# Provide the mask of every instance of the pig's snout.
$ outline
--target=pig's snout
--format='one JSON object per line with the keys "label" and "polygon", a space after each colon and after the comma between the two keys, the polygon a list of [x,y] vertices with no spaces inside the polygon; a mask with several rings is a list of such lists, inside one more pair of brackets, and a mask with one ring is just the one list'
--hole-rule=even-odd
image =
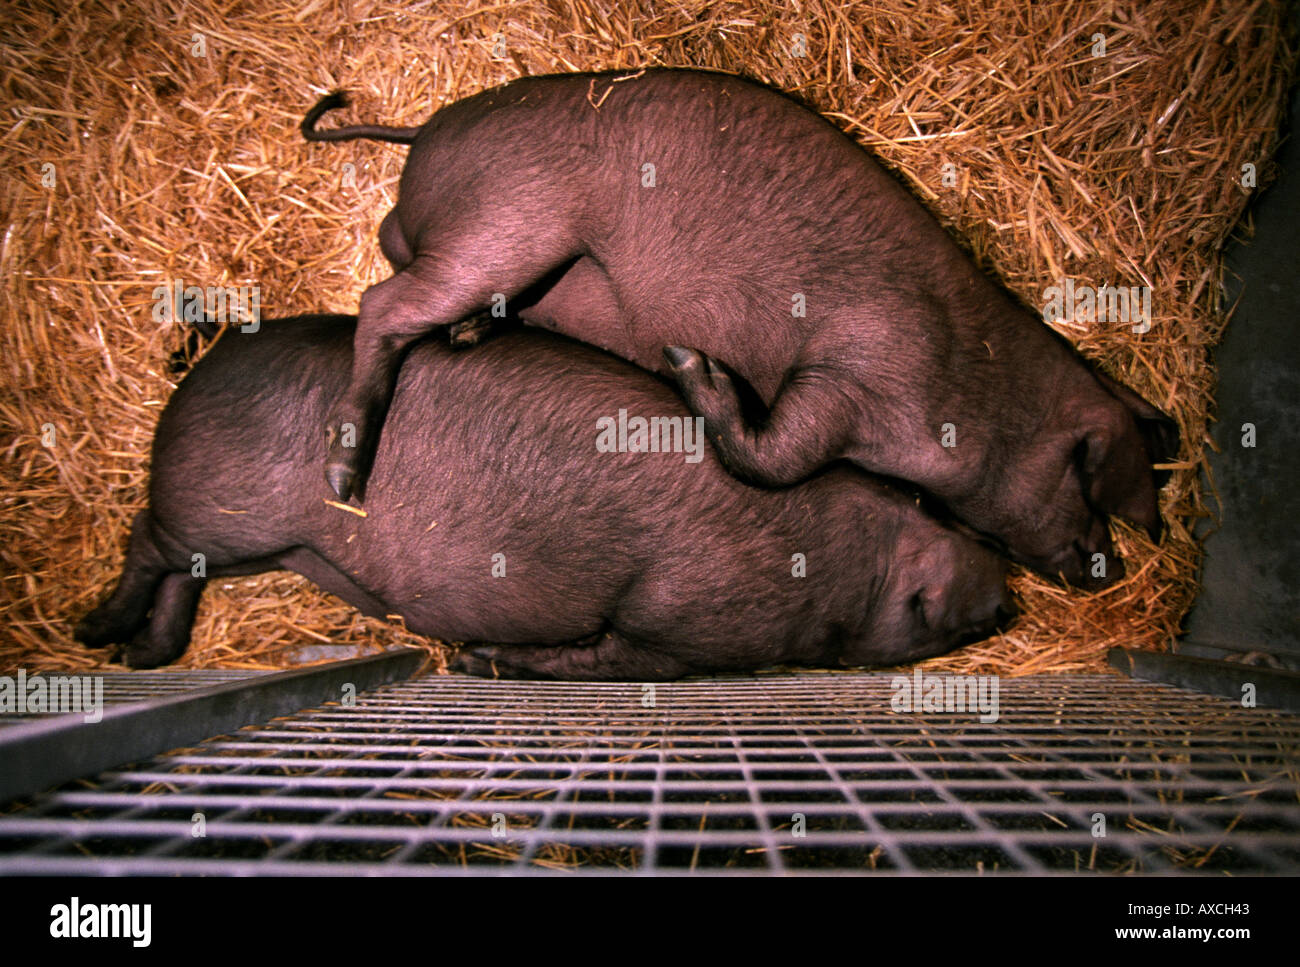
{"label": "pig's snout", "polygon": [[1024,562],[1051,575],[1058,575],[1069,585],[1087,590],[1095,590],[1108,586],[1125,575],[1125,563],[1114,551],[1106,518],[1092,514],[1084,529],[1084,536],[1076,539],[1054,556],[1041,560]]}
{"label": "pig's snout", "polygon": [[999,556],[983,547],[953,537],[940,546],[940,554],[932,555],[925,582],[911,597],[919,625],[932,633],[948,639],[953,645],[987,637],[1006,625],[1016,613],[1014,600],[1006,585],[1006,564]]}
{"label": "pig's snout", "polygon": [[1017,611],[1006,585],[1007,563],[993,551],[963,535],[932,524],[911,530],[892,562],[871,637],[841,654],[842,665],[897,665],[939,655],[967,643],[989,637],[1007,624]]}

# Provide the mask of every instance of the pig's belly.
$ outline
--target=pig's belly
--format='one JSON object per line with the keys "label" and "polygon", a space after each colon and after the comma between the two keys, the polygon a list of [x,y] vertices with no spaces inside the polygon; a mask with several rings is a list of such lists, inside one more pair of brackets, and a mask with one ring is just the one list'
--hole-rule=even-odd
{"label": "pig's belly", "polygon": [[[697,349],[734,367],[770,405],[803,338],[788,319],[757,325],[758,315],[741,293],[714,286],[688,292],[683,288],[686,280],[624,279],[625,287],[642,295],[627,305],[605,268],[590,256],[582,256],[532,305],[521,309],[519,315],[525,323],[560,333],[619,356],[648,371],[670,376],[663,354],[665,345],[678,345]],[[745,335],[748,324],[755,324],[762,338]],[[665,300],[652,294],[672,290],[675,296]],[[751,352],[755,338],[765,348],[763,353]],[[757,300],[761,306],[773,300]]]}
{"label": "pig's belly", "polygon": [[608,627],[601,593],[572,586],[562,587],[531,575],[547,575],[542,563],[523,560],[507,561],[505,575],[494,578],[489,555],[477,555],[472,566],[393,559],[378,560],[356,555],[354,548],[335,554],[301,550],[284,564],[364,613],[392,621],[421,636],[449,641],[484,641],[498,643],[561,643],[591,636]]}
{"label": "pig's belly", "polygon": [[628,326],[628,318],[617,297],[613,284],[604,269],[590,257],[582,256],[541,296],[535,304],[520,311],[520,318],[528,324],[555,331],[623,357],[646,368],[653,368],[654,362],[648,359],[648,354],[640,352]]}

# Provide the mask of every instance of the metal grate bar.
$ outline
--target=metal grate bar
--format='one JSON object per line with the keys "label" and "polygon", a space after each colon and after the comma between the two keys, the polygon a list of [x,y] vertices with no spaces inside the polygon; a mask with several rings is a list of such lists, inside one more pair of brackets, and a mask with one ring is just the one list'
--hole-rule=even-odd
{"label": "metal grate bar", "polygon": [[346,685],[358,690],[410,676],[422,665],[423,652],[405,649],[375,656],[259,676],[243,675],[209,684],[196,678],[191,689],[176,688],[177,673],[153,678],[152,689],[143,681],[134,686],[148,693],[149,698],[111,705],[92,721],[83,712],[39,717],[0,730],[0,759],[6,767],[0,772],[0,802],[32,793],[53,784],[170,749],[217,734],[340,697]]}
{"label": "metal grate bar", "polygon": [[[68,679],[79,683],[85,681],[102,683],[102,699],[104,708],[151,700],[169,694],[191,693],[198,689],[264,676],[271,672],[252,670],[176,670],[166,671],[108,672],[95,674],[81,673],[31,673],[29,677]],[[53,713],[14,712],[0,713],[0,735],[5,727],[46,720],[54,717]],[[13,673],[7,673],[8,677],[13,678]]]}

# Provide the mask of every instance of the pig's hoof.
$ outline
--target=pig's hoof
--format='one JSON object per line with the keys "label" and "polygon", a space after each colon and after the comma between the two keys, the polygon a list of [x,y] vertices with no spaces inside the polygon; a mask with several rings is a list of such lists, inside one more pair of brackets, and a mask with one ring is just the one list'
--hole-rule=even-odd
{"label": "pig's hoof", "polygon": [[1055,577],[1067,586],[1089,592],[1101,590],[1115,583],[1125,576],[1126,568],[1123,560],[1117,554],[1091,550],[1075,542],[1070,548],[1046,562],[1038,561],[1025,561],[1029,566]]}
{"label": "pig's hoof", "polygon": [[497,678],[498,674],[489,652],[490,648],[474,648],[462,647],[450,664],[451,670],[481,678]]}
{"label": "pig's hoof", "polygon": [[670,367],[676,372],[688,371],[698,369],[702,355],[696,351],[677,346],[664,346],[663,353]]}
{"label": "pig's hoof", "polygon": [[151,669],[172,663],[184,653],[187,642],[156,641],[146,628],[132,640],[125,651],[122,659],[128,667],[135,669]]}
{"label": "pig's hoof", "polygon": [[88,648],[105,648],[115,644],[129,642],[139,629],[141,621],[133,622],[102,605],[88,613],[74,626],[73,635],[76,640]]}
{"label": "pig's hoof", "polygon": [[1080,573],[1075,578],[1067,579],[1066,583],[1086,591],[1097,591],[1108,587],[1117,582],[1125,576],[1126,568],[1123,560],[1117,556],[1107,555],[1105,559],[1105,571],[1100,574],[1096,573],[1091,554],[1086,554]]}
{"label": "pig's hoof", "polygon": [[[471,647],[462,647],[456,658],[452,662],[450,667],[454,670],[479,677],[501,679],[532,679],[539,676],[526,664],[517,664],[517,650],[508,646],[504,648],[493,645],[479,645]],[[516,657],[516,661],[507,660],[506,655]]]}
{"label": "pig's hoof", "polygon": [[354,493],[356,478],[355,472],[347,464],[339,462],[331,462],[326,464],[325,477],[331,488],[338,496],[341,501],[347,502]]}
{"label": "pig's hoof", "polygon": [[459,321],[451,326],[449,332],[449,345],[454,348],[468,348],[479,344],[489,338],[493,332],[493,320],[489,317],[475,316]]}
{"label": "pig's hoof", "polygon": [[663,351],[685,401],[694,413],[705,418],[711,433],[732,431],[743,422],[738,394],[727,371],[707,355],[696,350],[675,346],[665,346]]}
{"label": "pig's hoof", "polygon": [[709,356],[697,350],[674,346],[667,346],[662,349],[664,355],[680,384],[720,394],[734,394],[735,391],[728,373]]}
{"label": "pig's hoof", "polygon": [[113,628],[106,626],[101,620],[96,620],[94,611],[76,624],[73,630],[73,635],[76,640],[88,648],[103,648],[112,644],[119,639]]}

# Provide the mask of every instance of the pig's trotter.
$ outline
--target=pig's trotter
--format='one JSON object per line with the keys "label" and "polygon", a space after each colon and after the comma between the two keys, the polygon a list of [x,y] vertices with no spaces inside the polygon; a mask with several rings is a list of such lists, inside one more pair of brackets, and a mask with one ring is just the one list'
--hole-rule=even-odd
{"label": "pig's trotter", "polygon": [[611,630],[594,639],[590,637],[558,645],[480,645],[463,647],[451,665],[454,670],[478,676],[508,679],[531,679],[633,681],[660,681],[678,678],[690,671],[690,667],[674,657],[623,637],[619,632]]}
{"label": "pig's trotter", "polygon": [[325,467],[325,479],[341,501],[346,502],[355,494],[359,496],[362,467],[363,447],[368,436],[368,428],[363,419],[340,407],[327,421],[326,430],[328,449]]}
{"label": "pig's trotter", "polygon": [[449,345],[458,349],[476,346],[492,336],[494,329],[493,318],[483,313],[460,321],[452,325],[449,330]]}
{"label": "pig's trotter", "polygon": [[676,346],[664,346],[663,353],[669,365],[676,374],[697,364],[700,354],[696,351]]}
{"label": "pig's trotter", "polygon": [[146,622],[154,588],[161,577],[161,572],[140,573],[126,569],[120,586],[133,585],[137,587],[118,591],[109,599],[84,616],[75,626],[73,633],[76,640],[90,648],[103,648],[118,643],[127,643]]}
{"label": "pig's trotter", "polygon": [[448,665],[452,671],[483,678],[493,678],[498,677],[491,659],[482,654],[489,646],[482,646],[476,649],[466,646],[459,649],[456,655]]}
{"label": "pig's trotter", "polygon": [[128,646],[121,660],[131,669],[150,669],[167,665],[179,658],[185,649],[185,643],[177,647],[174,642],[156,642],[148,628],[138,633]]}
{"label": "pig's trotter", "polygon": [[668,345],[663,351],[684,398],[694,414],[704,417],[711,439],[720,434],[733,436],[744,432],[745,428],[739,397],[729,375],[714,360],[697,350]]}
{"label": "pig's trotter", "polygon": [[350,463],[346,456],[336,456],[332,452],[325,469],[325,477],[328,484],[342,502],[349,501],[354,492],[354,488],[357,480],[357,470]]}
{"label": "pig's trotter", "polygon": [[112,644],[129,642],[146,623],[155,599],[156,590],[168,569],[152,533],[152,521],[148,511],[142,511],[134,519],[121,578],[110,598],[91,611],[74,628],[74,637],[89,648],[102,648]]}
{"label": "pig's trotter", "polygon": [[825,464],[844,455],[859,420],[852,394],[845,392],[846,382],[818,366],[807,366],[790,371],[762,426],[752,426],[746,419],[732,378],[721,365],[697,350],[671,346],[663,350],[684,399],[691,411],[705,420],[705,432],[718,457],[732,474],[750,483],[768,487],[784,487],[799,483]]}
{"label": "pig's trotter", "polygon": [[746,436],[752,436],[745,422],[735,388],[730,378],[712,359],[697,350],[676,346],[665,346],[663,351],[685,402],[694,415],[703,417],[705,433],[722,463],[734,474],[751,482],[761,482],[761,474],[755,473],[754,461],[741,458]]}
{"label": "pig's trotter", "polygon": [[192,627],[201,594],[206,584],[206,580],[193,578],[189,573],[171,573],[166,576],[158,588],[148,626],[140,631],[129,644],[125,654],[125,663],[132,668],[152,668],[171,663],[180,657],[188,647]]}
{"label": "pig's trotter", "polygon": [[[450,667],[454,670],[479,677],[520,680],[554,677],[529,668],[526,655],[515,653],[530,650],[555,652],[555,648],[543,646],[520,646],[479,645],[462,647]],[[523,657],[524,665],[516,664],[515,657]]]}
{"label": "pig's trotter", "polygon": [[113,615],[106,606],[102,605],[89,613],[76,624],[73,633],[75,639],[89,648],[104,648],[114,643],[128,639],[137,631],[134,626],[127,627],[118,615]]}

